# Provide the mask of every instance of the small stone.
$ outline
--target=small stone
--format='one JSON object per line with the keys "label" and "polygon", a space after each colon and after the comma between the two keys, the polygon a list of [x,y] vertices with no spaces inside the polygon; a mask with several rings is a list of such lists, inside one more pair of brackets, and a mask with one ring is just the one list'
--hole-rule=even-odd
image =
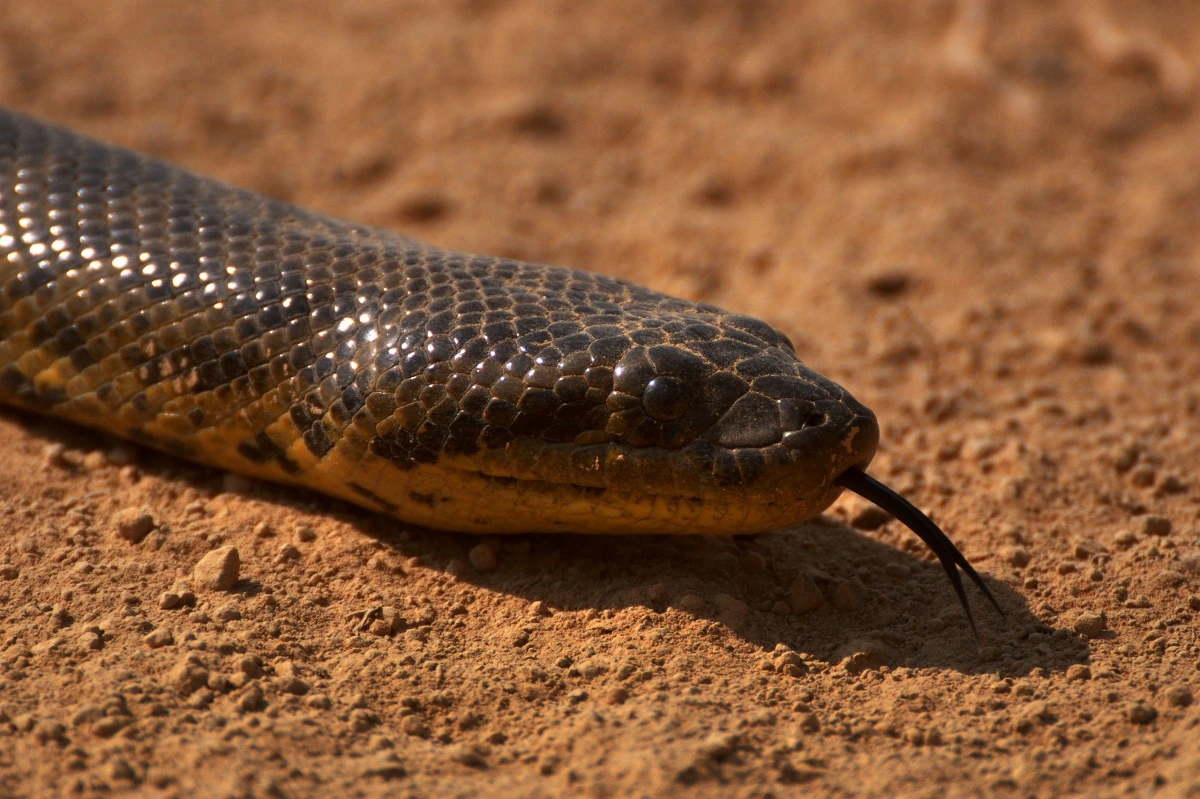
{"label": "small stone", "polygon": [[262,671],[262,659],[256,655],[252,654],[246,654],[239,659],[236,665],[237,670],[251,678],[255,678],[261,675]]}
{"label": "small stone", "polygon": [[426,722],[418,716],[414,715],[410,715],[404,717],[401,723],[401,729],[405,734],[413,737],[428,738],[430,734],[430,730]]}
{"label": "small stone", "polygon": [[19,575],[19,569],[14,565],[7,563],[0,563],[0,579],[9,580],[16,579]]}
{"label": "small stone", "polygon": [[528,615],[536,617],[551,616],[551,611],[542,600],[534,600],[528,607]]}
{"label": "small stone", "polygon": [[275,531],[269,523],[265,521],[260,521],[253,527],[253,533],[256,537],[263,538],[273,537],[275,535]]}
{"label": "small stone", "polygon": [[41,744],[66,742],[66,729],[64,725],[60,723],[48,720],[43,720],[37,722],[32,729],[32,733],[35,740]]}
{"label": "small stone", "polygon": [[856,610],[865,604],[869,596],[869,590],[859,577],[856,575],[840,582],[835,588],[832,603],[838,610],[845,611]]}
{"label": "small stone", "polygon": [[276,685],[281,692],[299,696],[308,693],[310,689],[309,684],[304,680],[295,676],[278,679]]}
{"label": "small stone", "polygon": [[185,661],[174,668],[168,673],[168,678],[181,695],[187,696],[207,684],[209,677],[209,672],[204,668],[196,663]]}
{"label": "small stone", "polygon": [[1160,495],[1179,494],[1183,494],[1188,492],[1189,488],[1188,484],[1177,475],[1165,475],[1156,490],[1156,494]]}
{"label": "small stone", "polygon": [[702,613],[706,607],[705,601],[697,595],[693,594],[685,594],[679,598],[677,605],[680,609],[690,613]]}
{"label": "small stone", "polygon": [[719,762],[728,759],[737,749],[740,743],[740,737],[735,733],[714,733],[706,738],[699,746],[698,753],[701,757]]}
{"label": "small stone", "polygon": [[1090,680],[1092,676],[1090,668],[1086,665],[1080,664],[1074,664],[1067,668],[1066,676],[1069,681],[1081,681]]}
{"label": "small stone", "polygon": [[628,690],[623,687],[619,686],[610,690],[605,696],[605,701],[611,705],[620,705],[627,701],[630,695]]}
{"label": "small stone", "polygon": [[159,595],[158,605],[160,609],[169,610],[179,607],[182,603],[178,594],[173,591],[166,591]]}
{"label": "small stone", "polygon": [[1130,530],[1120,530],[1114,536],[1114,543],[1123,548],[1127,548],[1138,542],[1137,534]]}
{"label": "small stone", "polygon": [[1167,690],[1166,697],[1168,704],[1174,707],[1187,707],[1191,705],[1194,698],[1190,689],[1186,686],[1175,686]]}
{"label": "small stone", "polygon": [[365,758],[362,772],[363,776],[389,781],[402,779],[408,774],[407,769],[400,763],[397,755],[389,750],[376,753]]}
{"label": "small stone", "polygon": [[1030,553],[1022,547],[1013,547],[1006,550],[1004,557],[1010,564],[1016,568],[1023,568],[1028,565],[1031,559]]}
{"label": "small stone", "polygon": [[1107,621],[1104,613],[1098,613],[1086,611],[1078,615],[1072,625],[1072,629],[1076,632],[1089,638],[1094,638],[1098,636],[1107,629]]}
{"label": "small stone", "polygon": [[1155,579],[1158,584],[1164,587],[1171,588],[1177,587],[1184,584],[1187,579],[1185,575],[1178,571],[1173,569],[1164,569],[1156,575]]}
{"label": "small stone", "polygon": [[202,688],[193,693],[188,699],[185,704],[189,707],[196,709],[203,709],[209,707],[216,697],[215,693],[211,690],[207,688]]}
{"label": "small stone", "polygon": [[497,566],[498,562],[496,549],[486,543],[482,543],[472,548],[468,554],[468,560],[473,568],[481,572],[488,572],[494,570]]}
{"label": "small stone", "polygon": [[713,598],[713,602],[722,614],[727,616],[736,618],[745,616],[749,611],[749,607],[745,602],[725,593],[718,593]]}
{"label": "small stone", "polygon": [[144,643],[150,648],[155,649],[174,644],[174,639],[172,631],[166,628],[158,628],[147,634],[143,639]]}
{"label": "small stone", "polygon": [[42,462],[44,467],[70,467],[71,463],[67,456],[66,447],[60,443],[53,443],[44,447],[42,451]]}
{"label": "small stone", "polygon": [[891,515],[872,503],[863,503],[850,517],[850,524],[857,529],[870,531],[875,530],[887,523],[892,519]]}
{"label": "small stone", "polygon": [[824,604],[825,600],[811,575],[806,573],[799,576],[793,583],[789,593],[788,602],[793,613],[800,614],[811,612]]}
{"label": "small stone", "polygon": [[[233,680],[222,673],[214,672],[209,675],[207,683],[207,687],[217,693],[227,693],[235,687]],[[236,687],[241,687],[245,685],[244,683]]]}
{"label": "small stone", "polygon": [[449,756],[452,761],[471,768],[483,769],[487,767],[485,757],[488,752],[487,747],[480,745],[471,745],[461,744],[450,749]]}
{"label": "small stone", "polygon": [[224,546],[208,553],[197,563],[193,571],[193,576],[197,583],[211,590],[224,591],[229,591],[237,584],[240,566],[240,560],[237,548],[232,546]]}
{"label": "small stone", "polygon": [[240,620],[243,616],[237,607],[230,605],[226,605],[216,610],[216,617],[222,621],[231,621]]}
{"label": "small stone", "polygon": [[117,716],[107,716],[96,721],[89,728],[92,735],[102,738],[110,738],[130,723],[128,718]]}
{"label": "small stone", "polygon": [[1142,725],[1151,723],[1157,718],[1158,712],[1154,707],[1139,703],[1129,709],[1128,714],[1129,721],[1135,724]]}
{"label": "small stone", "polygon": [[107,771],[110,779],[118,781],[137,782],[138,776],[136,771],[129,761],[122,757],[116,757],[108,763]]}
{"label": "small stone", "polygon": [[816,714],[812,712],[808,712],[799,718],[799,727],[802,731],[812,733],[818,732],[821,726],[818,718]]}
{"label": "small stone", "polygon": [[308,698],[307,703],[310,707],[320,710],[329,710],[332,706],[332,702],[329,696],[324,694],[313,694]]}
{"label": "small stone", "polygon": [[112,521],[112,529],[115,535],[134,544],[140,543],[157,525],[154,518],[148,509],[125,508],[114,514]]}
{"label": "small stone", "polygon": [[274,563],[278,565],[299,560],[301,557],[301,552],[297,547],[290,543],[284,543],[279,548],[274,558]]}
{"label": "small stone", "polygon": [[1172,523],[1170,519],[1164,516],[1153,514],[1148,514],[1140,517],[1140,522],[1142,530],[1145,534],[1157,536],[1164,536],[1169,535],[1172,529]]}
{"label": "small stone", "polygon": [[262,688],[256,683],[250,683],[236,696],[235,704],[239,711],[248,713],[257,711],[262,708],[264,696]]}

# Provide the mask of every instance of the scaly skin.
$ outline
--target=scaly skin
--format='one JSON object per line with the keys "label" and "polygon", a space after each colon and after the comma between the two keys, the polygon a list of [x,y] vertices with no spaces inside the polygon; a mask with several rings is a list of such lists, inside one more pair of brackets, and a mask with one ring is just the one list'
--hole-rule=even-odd
{"label": "scaly skin", "polygon": [[749,533],[807,520],[825,509],[842,489],[833,481],[849,467],[865,467],[876,449],[878,430],[873,414],[843,389],[800,363],[786,337],[761,321],[661,294],[614,278],[561,268],[444,251],[389,232],[326,218],[16,114],[0,110],[0,401],[77,422],[219,468],[314,489],[429,527],[475,532]]}

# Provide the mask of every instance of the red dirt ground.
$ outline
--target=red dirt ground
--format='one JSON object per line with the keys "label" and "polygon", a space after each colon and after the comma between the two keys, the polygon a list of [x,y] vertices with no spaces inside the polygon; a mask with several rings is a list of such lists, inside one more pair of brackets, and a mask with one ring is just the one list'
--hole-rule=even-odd
{"label": "red dirt ground", "polygon": [[[0,11],[0,103],[319,210],[397,229],[449,247],[595,269],[766,318],[792,336],[805,360],[877,410],[884,442],[873,470],[933,513],[989,580],[1008,614],[1001,619],[973,594],[983,645],[978,649],[939,567],[897,522],[872,529],[867,507],[844,498],[819,522],[751,538],[482,539],[418,530],[342,504],[231,477],[13,412],[0,422],[0,796],[138,794],[157,796],[449,795],[994,796],[1200,795],[1200,484],[1200,118],[1196,107],[1200,6],[1190,2],[1031,3],[660,0],[553,1],[162,3],[9,0]],[[229,591],[204,589],[192,572],[205,553],[232,545],[240,554],[240,581]],[[155,529],[136,545],[117,532],[145,507]],[[826,601],[810,611],[793,595],[811,580]]]}

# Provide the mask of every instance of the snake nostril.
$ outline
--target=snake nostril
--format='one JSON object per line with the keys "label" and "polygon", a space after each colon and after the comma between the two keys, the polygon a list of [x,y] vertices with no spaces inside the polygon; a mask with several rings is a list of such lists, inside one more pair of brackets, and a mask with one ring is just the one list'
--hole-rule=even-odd
{"label": "snake nostril", "polygon": [[827,420],[827,416],[823,412],[815,411],[806,418],[804,425],[806,427],[818,427],[825,424]]}

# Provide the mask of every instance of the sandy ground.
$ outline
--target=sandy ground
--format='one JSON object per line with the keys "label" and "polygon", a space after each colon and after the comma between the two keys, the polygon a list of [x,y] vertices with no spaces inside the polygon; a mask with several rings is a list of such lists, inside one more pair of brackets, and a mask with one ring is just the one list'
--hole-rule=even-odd
{"label": "sandy ground", "polygon": [[[978,649],[941,571],[909,532],[845,498],[814,524],[745,539],[529,537],[500,541],[422,531],[330,500],[251,483],[13,412],[0,417],[0,796],[138,794],[157,796],[503,795],[1180,796],[1200,795],[1200,382],[1200,115],[1196,112],[1200,6],[1189,1],[1001,4],[688,0],[361,2],[160,3],[9,0],[0,10],[0,102],[326,212],[392,227],[446,246],[599,270],[766,318],[792,336],[806,362],[844,384],[880,415],[884,444],[873,469],[935,515],[984,574],[1007,611],[1001,619],[972,592],[983,639]],[[192,571],[205,554],[232,545],[241,556],[232,590],[205,589]],[[811,582],[826,600],[812,611],[796,601]]]}

